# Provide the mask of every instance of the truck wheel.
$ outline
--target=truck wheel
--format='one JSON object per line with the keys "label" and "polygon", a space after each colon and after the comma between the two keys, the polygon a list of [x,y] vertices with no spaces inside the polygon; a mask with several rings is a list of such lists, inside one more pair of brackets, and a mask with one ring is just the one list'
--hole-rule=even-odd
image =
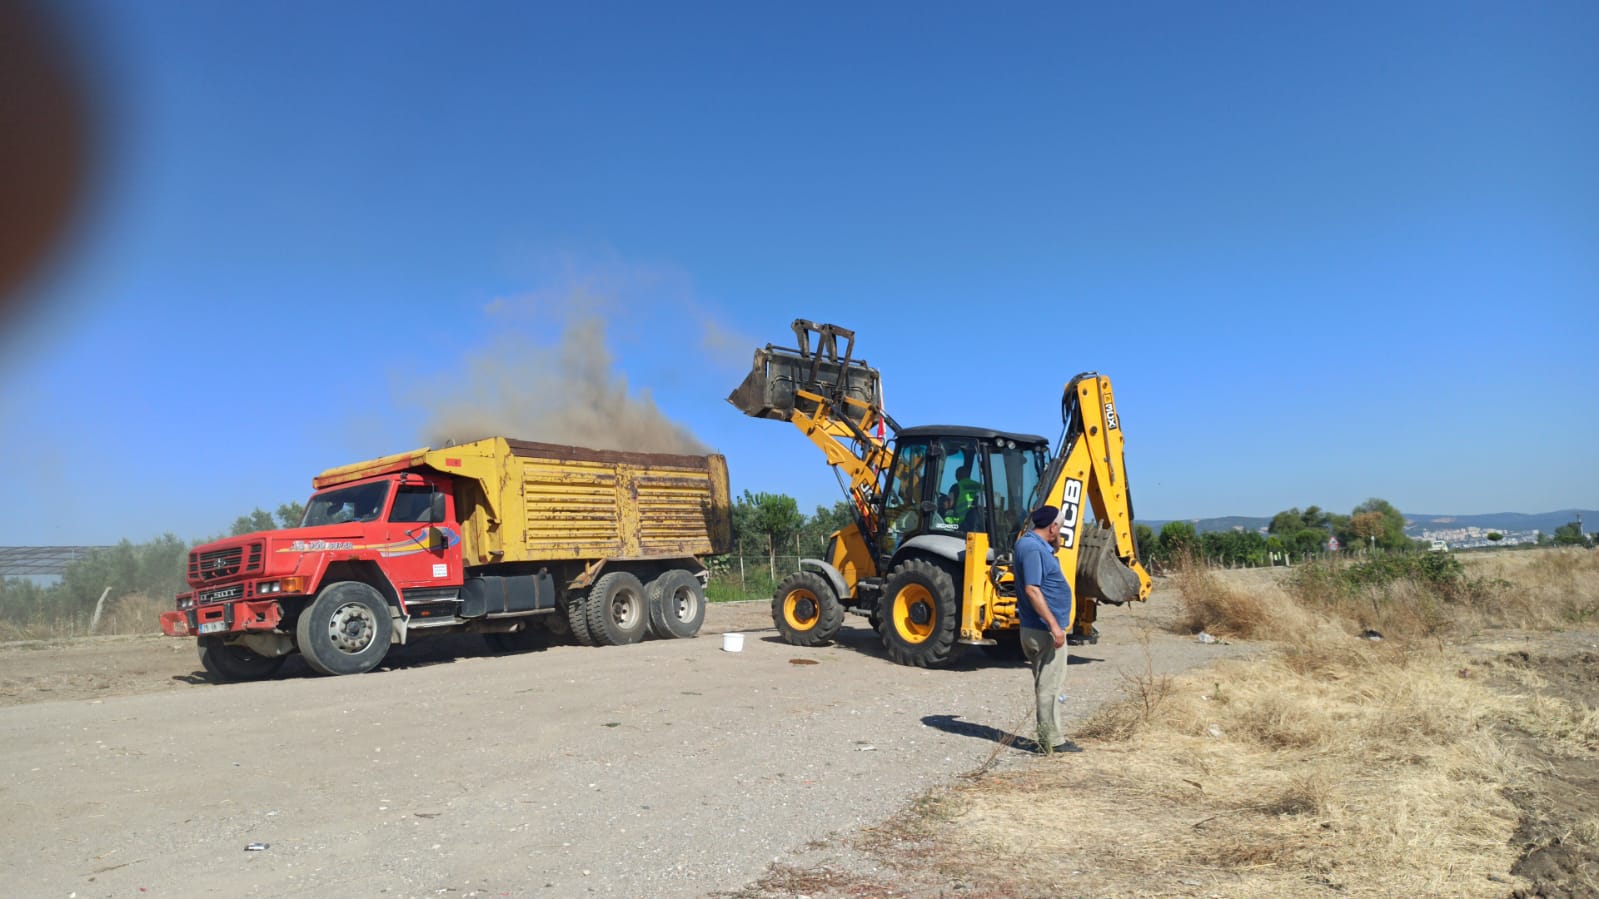
{"label": "truck wheel", "polygon": [[881,623],[879,631],[888,655],[899,664],[921,667],[937,667],[949,662],[953,658],[958,627],[956,593],[953,579],[949,572],[933,563],[922,559],[911,559],[896,567],[887,580],[879,609]]}
{"label": "truck wheel", "polygon": [[579,592],[577,593],[565,593],[561,602],[565,612],[567,627],[572,637],[579,645],[588,646],[596,645],[588,626],[587,594]]}
{"label": "truck wheel", "polygon": [[327,587],[300,614],[296,628],[297,644],[306,661],[314,670],[327,675],[359,674],[370,670],[382,661],[390,646],[392,630],[389,608],[381,595],[368,584],[346,580]]}
{"label": "truck wheel", "polygon": [[650,582],[646,589],[648,601],[650,632],[659,637],[688,638],[696,636],[702,625],[706,610],[704,592],[698,577],[686,570],[674,569],[664,573]]}
{"label": "truck wheel", "polygon": [[214,683],[263,679],[277,672],[284,662],[284,658],[260,656],[242,645],[227,645],[220,637],[201,637],[198,641],[198,652],[201,665]]}
{"label": "truck wheel", "polygon": [[808,571],[792,573],[775,591],[772,603],[772,620],[786,643],[799,646],[814,646],[826,644],[835,637],[844,620],[844,610],[832,587],[818,574]]}
{"label": "truck wheel", "polygon": [[649,615],[644,587],[637,577],[628,572],[614,571],[601,577],[590,590],[585,603],[588,613],[588,630],[596,645],[622,645],[636,643],[643,639],[647,629]]}

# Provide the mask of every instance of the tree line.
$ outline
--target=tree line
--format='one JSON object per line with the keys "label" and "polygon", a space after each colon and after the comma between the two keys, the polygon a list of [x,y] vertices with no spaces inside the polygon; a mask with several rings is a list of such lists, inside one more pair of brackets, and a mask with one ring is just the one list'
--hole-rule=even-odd
{"label": "tree line", "polygon": [[226,537],[300,524],[303,514],[303,505],[297,501],[279,505],[275,514],[257,508],[236,518],[228,532],[186,542],[170,532],[148,542],[136,544],[125,538],[113,546],[96,550],[66,566],[59,581],[44,586],[27,577],[0,578],[0,624],[22,625],[46,622],[74,621],[87,624],[103,594],[108,604],[136,594],[168,602],[188,589],[185,578],[186,560],[191,547]]}
{"label": "tree line", "polygon": [[[1189,559],[1207,564],[1234,567],[1269,566],[1329,553],[1333,538],[1342,553],[1411,552],[1426,549],[1425,544],[1404,536],[1404,515],[1388,501],[1372,497],[1345,514],[1329,513],[1314,505],[1290,508],[1274,515],[1264,534],[1249,529],[1198,533],[1192,522],[1168,521],[1156,532],[1145,524],[1134,524],[1140,559],[1154,568],[1171,568]],[[0,623],[68,619],[87,621],[101,595],[109,588],[108,602],[137,593],[164,601],[186,590],[185,565],[191,547],[227,536],[299,525],[304,509],[300,502],[288,502],[271,512],[258,508],[235,519],[228,533],[186,542],[170,533],[138,545],[126,539],[68,565],[59,581],[44,587],[28,578],[0,578]],[[829,536],[855,521],[849,502],[842,500],[805,514],[788,494],[744,491],[731,509],[734,540],[732,556],[764,559],[767,576],[774,581],[787,574],[795,557],[824,558]],[[1594,547],[1595,540],[1574,521],[1539,539],[1542,544]],[[1490,532],[1489,541],[1503,536]]]}

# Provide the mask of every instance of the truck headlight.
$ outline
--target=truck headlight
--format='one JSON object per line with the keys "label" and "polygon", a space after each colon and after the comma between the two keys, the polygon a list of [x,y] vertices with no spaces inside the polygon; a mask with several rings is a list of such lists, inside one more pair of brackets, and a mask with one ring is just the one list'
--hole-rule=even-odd
{"label": "truck headlight", "polygon": [[277,581],[264,582],[257,584],[255,591],[256,595],[263,595],[285,593],[303,593],[305,589],[306,578],[298,576],[283,578]]}

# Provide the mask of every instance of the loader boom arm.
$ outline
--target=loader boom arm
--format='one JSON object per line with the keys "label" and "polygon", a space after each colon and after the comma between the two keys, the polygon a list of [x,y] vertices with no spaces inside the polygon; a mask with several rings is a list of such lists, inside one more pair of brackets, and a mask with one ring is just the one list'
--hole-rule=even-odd
{"label": "loader boom arm", "polygon": [[749,416],[789,421],[824,452],[829,464],[839,471],[864,534],[877,533],[883,475],[891,460],[887,436],[898,428],[882,408],[881,375],[862,360],[853,358],[854,331],[800,319],[793,322],[798,348],[782,348],[771,345],[757,351],[750,376],[729,396],[729,402]]}

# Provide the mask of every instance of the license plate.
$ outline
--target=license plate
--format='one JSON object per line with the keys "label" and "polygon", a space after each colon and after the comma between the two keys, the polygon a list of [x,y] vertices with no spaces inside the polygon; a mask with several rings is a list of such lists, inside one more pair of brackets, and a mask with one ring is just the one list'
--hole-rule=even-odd
{"label": "license plate", "polygon": [[226,630],[227,626],[226,622],[219,621],[200,624],[198,628],[198,633],[203,634],[222,632]]}

